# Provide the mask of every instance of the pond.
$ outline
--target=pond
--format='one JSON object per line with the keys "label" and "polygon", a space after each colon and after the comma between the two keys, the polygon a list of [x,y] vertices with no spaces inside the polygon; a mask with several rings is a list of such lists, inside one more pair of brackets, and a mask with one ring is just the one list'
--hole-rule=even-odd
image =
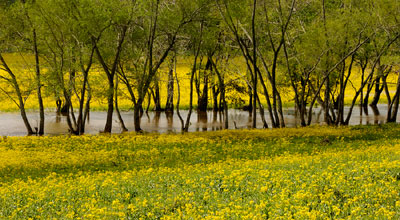
{"label": "pond", "polygon": [[[177,132],[181,132],[181,123],[177,113],[169,114],[162,112],[149,112],[148,114],[144,113],[141,119],[141,126],[144,131],[162,133]],[[201,112],[193,111],[190,121],[191,124],[189,130],[190,132],[199,131],[210,131],[221,130],[223,127],[223,117],[222,113],[210,111],[206,112]],[[0,136],[23,136],[27,134],[22,120],[18,112],[12,113],[0,113]],[[351,118],[350,125],[371,124],[380,124],[386,122],[387,105],[378,105],[378,109],[373,109],[369,107],[367,116],[364,112],[360,115],[360,107],[355,107]],[[65,116],[59,116],[53,112],[46,112],[45,131],[45,135],[57,135],[68,134],[68,128]],[[233,109],[228,111],[229,129],[236,129],[251,128],[252,115],[247,111]],[[91,134],[97,134],[103,129],[105,124],[106,112],[91,112],[89,121],[86,126],[86,133]],[[300,126],[300,121],[295,112],[294,108],[288,108],[284,110],[285,122],[287,127],[296,127]],[[133,112],[121,112],[125,124],[130,131],[134,131],[133,116]],[[319,108],[315,108],[312,124],[323,124],[323,111]],[[28,116],[31,123],[32,127],[37,127],[39,122],[39,116],[37,112],[29,112]],[[122,131],[118,119],[114,114],[113,129],[113,133],[119,133]],[[260,115],[257,113],[257,127],[262,129],[263,125]],[[181,110],[180,113],[185,120],[188,114],[187,110]],[[264,113],[269,124],[271,125],[267,112]],[[349,108],[345,108],[346,115]]]}

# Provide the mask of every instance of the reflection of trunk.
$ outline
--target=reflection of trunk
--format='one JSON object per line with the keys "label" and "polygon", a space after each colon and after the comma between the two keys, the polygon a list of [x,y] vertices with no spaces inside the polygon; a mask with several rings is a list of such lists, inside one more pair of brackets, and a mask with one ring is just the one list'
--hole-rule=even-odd
{"label": "reflection of trunk", "polygon": [[21,116],[23,120],[25,126],[27,130],[28,135],[33,135],[34,133],[27,117],[25,109],[25,105],[20,88],[16,78],[14,74],[10,68],[8,66],[2,55],[0,53],[0,60],[1,64],[7,72],[11,78],[9,81],[12,85],[13,86],[18,98],[18,102],[15,101],[15,102],[18,106],[19,107]]}
{"label": "reflection of trunk", "polygon": [[171,111],[167,111],[165,112],[166,116],[167,122],[168,131],[173,131],[173,114],[174,116],[173,110]]}
{"label": "reflection of trunk", "polygon": [[161,112],[160,111],[156,111],[154,115],[153,122],[155,127],[158,128],[159,128],[159,124],[161,116]]}
{"label": "reflection of trunk", "polygon": [[115,108],[118,118],[119,119],[122,131],[123,132],[125,132],[129,130],[126,127],[120,112],[118,104],[118,88],[119,80],[117,75],[116,74],[115,85],[115,101],[114,99],[115,104]]}
{"label": "reflection of trunk", "polygon": [[41,78],[40,67],[38,50],[37,45],[37,40],[36,31],[34,28],[33,33],[33,40],[34,48],[36,73],[37,93],[39,106],[40,118],[38,133],[40,136],[44,134],[44,123],[45,121],[44,108],[41,90],[42,85],[41,84]]}
{"label": "reflection of trunk", "polygon": [[217,123],[218,125],[217,121],[218,123],[217,119],[218,115],[217,116],[218,112],[217,111],[213,111],[212,116],[212,131],[214,131],[218,130]]}
{"label": "reflection of trunk", "polygon": [[198,120],[198,124],[201,125],[202,131],[207,131],[208,127],[207,129],[208,120],[207,113],[206,111],[199,111],[197,112]]}

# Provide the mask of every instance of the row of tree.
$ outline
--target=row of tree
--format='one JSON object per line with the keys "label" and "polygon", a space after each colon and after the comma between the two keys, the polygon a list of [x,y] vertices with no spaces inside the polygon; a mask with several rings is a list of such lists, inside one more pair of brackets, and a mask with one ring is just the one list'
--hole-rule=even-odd
{"label": "row of tree", "polygon": [[[248,110],[253,112],[253,127],[256,127],[258,109],[265,127],[286,127],[283,112],[282,93],[290,89],[294,94],[294,102],[303,127],[311,124],[313,109],[317,104],[323,108],[325,122],[330,125],[348,125],[355,104],[363,106],[378,104],[381,94],[385,93],[388,104],[387,122],[395,122],[398,111],[400,92],[400,74],[396,73],[400,31],[399,15],[400,3],[394,0],[190,0],[21,0],[17,1],[7,1],[0,6],[0,56],[1,80],[9,84],[13,90],[0,89],[17,104],[29,134],[44,134],[44,120],[43,89],[53,91],[59,110],[65,113],[71,133],[79,135],[84,133],[93,93],[89,80],[96,67],[107,77],[100,85],[107,88],[107,116],[104,132],[111,132],[114,111],[116,111],[122,126],[126,130],[118,108],[118,87],[125,86],[133,105],[135,130],[141,132],[140,119],[145,104],[153,99],[156,110],[177,111],[184,131],[188,131],[190,117],[193,110],[193,96],[197,93],[197,109],[207,111],[211,99],[213,110],[225,112],[224,125],[228,127],[228,105],[227,88],[232,88],[249,96]],[[191,59],[189,113],[186,119],[179,116],[180,80],[176,71],[177,59]],[[17,53],[32,54],[34,58],[32,69],[35,75],[32,85],[21,87],[20,75],[3,57],[3,53]],[[40,113],[40,123],[37,132],[33,130],[26,115],[25,109],[26,95],[35,90]],[[168,93],[167,102],[163,110],[160,100],[160,88],[163,82],[159,79],[164,75],[168,76],[166,86]],[[345,99],[350,90],[354,90],[349,112],[345,113]],[[239,59],[247,67],[243,72],[235,65]],[[264,108],[268,112],[271,124],[266,123]],[[397,75],[397,82],[387,81]],[[230,80],[233,73],[239,80]],[[71,100],[79,100],[77,105]],[[374,98],[368,100],[373,92]]]}

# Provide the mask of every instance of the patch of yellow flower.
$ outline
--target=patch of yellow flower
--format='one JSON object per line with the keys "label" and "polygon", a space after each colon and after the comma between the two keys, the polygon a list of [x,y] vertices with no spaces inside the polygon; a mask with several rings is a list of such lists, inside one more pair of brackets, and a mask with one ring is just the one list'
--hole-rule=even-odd
{"label": "patch of yellow flower", "polygon": [[[383,137],[375,142],[356,139],[367,131],[382,135],[386,132],[375,127],[371,129],[327,128],[316,127],[303,129],[285,129],[269,131],[226,131],[211,133],[196,133],[184,135],[136,135],[132,134],[109,136],[3,138],[0,142],[0,172],[5,176],[0,183],[0,219],[6,219],[156,219],[356,219],[361,218],[400,219],[400,141]],[[331,144],[344,145],[356,142],[356,146],[345,147],[313,146],[312,142],[321,143],[320,138],[331,138]],[[398,127],[388,127],[398,133]],[[303,140],[309,144],[302,145],[298,140]]]}

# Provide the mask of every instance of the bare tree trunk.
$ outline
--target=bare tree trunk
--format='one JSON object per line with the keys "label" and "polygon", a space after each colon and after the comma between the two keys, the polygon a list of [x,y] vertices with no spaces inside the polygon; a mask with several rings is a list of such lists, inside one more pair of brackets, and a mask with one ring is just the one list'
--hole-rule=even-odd
{"label": "bare tree trunk", "polygon": [[201,95],[198,100],[198,110],[201,111],[207,111],[208,105],[208,76],[204,76],[204,82],[203,89],[201,93]]}
{"label": "bare tree trunk", "polygon": [[268,128],[268,125],[266,120],[265,117],[264,107],[262,105],[260,101],[259,96],[257,96],[257,100],[260,110],[260,114],[263,124],[263,128]]}
{"label": "bare tree trunk", "polygon": [[163,109],[161,107],[161,102],[160,89],[158,79],[155,83],[154,91],[152,92],[153,94],[153,98],[155,106],[154,105],[154,110],[157,111],[162,111]]}
{"label": "bare tree trunk", "polygon": [[34,48],[35,60],[36,78],[37,88],[37,92],[39,107],[40,120],[39,124],[38,135],[42,136],[44,133],[44,127],[45,119],[44,108],[41,90],[42,85],[41,84],[41,80],[40,65],[38,49],[37,44],[37,40],[36,31],[34,28],[33,33],[33,40]]}
{"label": "bare tree trunk", "polygon": [[391,103],[390,104],[388,111],[387,122],[396,122],[397,118],[397,114],[399,109],[400,91],[400,73],[397,80],[396,92],[393,98]]}
{"label": "bare tree trunk", "polygon": [[140,126],[141,115],[140,110],[140,106],[142,105],[143,101],[140,97],[139,98],[136,105],[134,107],[134,121],[135,131],[137,132],[141,132],[142,130]]}
{"label": "bare tree trunk", "polygon": [[89,82],[87,82],[88,91],[88,95],[87,100],[85,106],[84,116],[83,120],[83,124],[81,130],[82,135],[84,132],[85,134],[85,126],[86,122],[90,120],[90,104],[92,97],[92,93]]}
{"label": "bare tree trunk", "polygon": [[213,99],[213,110],[214,112],[219,111],[218,102],[218,96],[220,92],[219,93],[219,88],[217,91],[216,86],[217,85],[213,85],[212,87]]}
{"label": "bare tree trunk", "polygon": [[[177,60],[175,58],[174,66],[175,78],[177,86],[177,98],[176,109],[178,117],[181,123],[181,128],[183,132],[184,130],[184,121],[180,113],[180,86],[178,76],[176,69],[176,64]],[[176,58],[176,53],[174,54],[175,56]]]}
{"label": "bare tree trunk", "polygon": [[173,74],[174,68],[175,57],[172,57],[169,69],[168,76],[168,85],[167,92],[168,90],[167,100],[165,108],[166,113],[167,112],[173,112],[174,106],[174,78]]}
{"label": "bare tree trunk", "polygon": [[257,44],[256,39],[255,22],[256,10],[257,0],[254,0],[253,3],[252,23],[252,31],[253,51],[253,76],[254,74],[253,83],[253,113],[252,128],[256,128],[257,126],[257,116],[256,118],[257,112],[257,82],[258,84],[257,75]]}
{"label": "bare tree trunk", "polygon": [[116,74],[115,85],[115,93],[114,91],[115,97],[115,108],[117,115],[118,118],[121,126],[121,128],[123,132],[127,132],[128,130],[125,125],[124,121],[121,115],[118,104],[118,88],[119,80],[117,75]]}

